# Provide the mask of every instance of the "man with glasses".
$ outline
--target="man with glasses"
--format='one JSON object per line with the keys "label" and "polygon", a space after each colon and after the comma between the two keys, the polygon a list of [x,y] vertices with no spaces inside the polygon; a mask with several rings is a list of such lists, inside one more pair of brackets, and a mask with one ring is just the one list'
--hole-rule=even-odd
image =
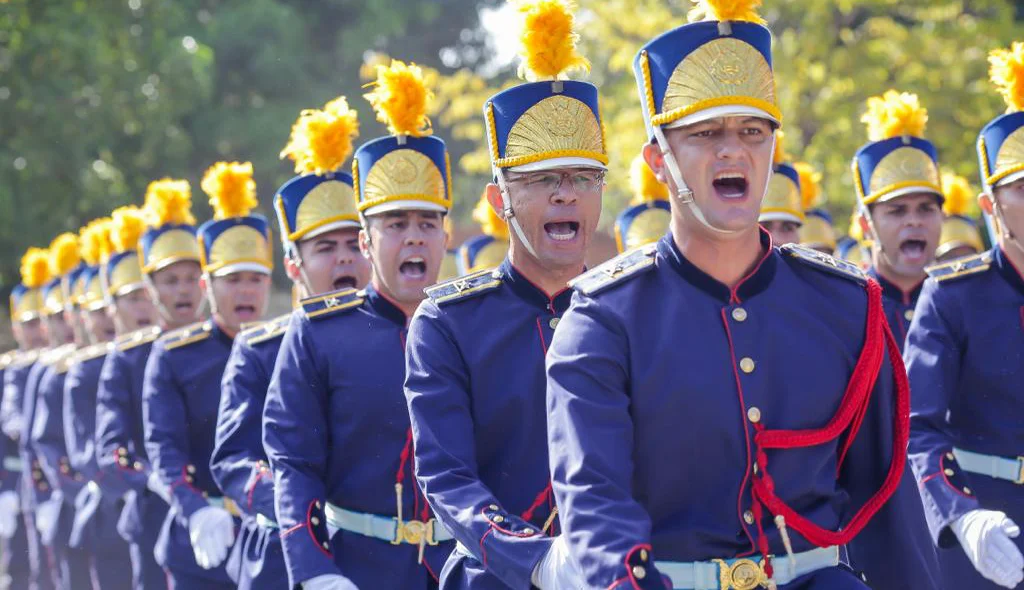
{"label": "man with glasses", "polygon": [[[599,119],[597,87],[585,82],[556,80],[561,71],[529,72],[542,81],[515,86],[492,97],[484,107],[494,180],[487,188],[487,201],[511,225],[509,253],[501,264],[430,288],[410,327],[407,360],[406,395],[412,419],[417,479],[439,519],[459,542],[440,575],[442,588],[578,588],[577,568],[567,561],[551,493],[545,433],[544,356],[572,295],[566,283],[583,271],[587,247],[598,223],[607,158]],[[532,127],[549,130],[550,136],[528,136],[524,131]]]}

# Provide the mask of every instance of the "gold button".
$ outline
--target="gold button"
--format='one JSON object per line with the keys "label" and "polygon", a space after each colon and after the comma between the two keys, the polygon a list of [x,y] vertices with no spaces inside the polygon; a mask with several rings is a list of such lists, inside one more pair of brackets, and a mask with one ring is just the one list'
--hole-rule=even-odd
{"label": "gold button", "polygon": [[191,474],[194,474],[196,471],[196,469],[194,465],[188,465],[187,468],[187,472]]}
{"label": "gold button", "polygon": [[495,515],[492,519],[494,523],[500,523],[504,522],[504,520],[503,516],[499,515]]}
{"label": "gold button", "polygon": [[640,557],[642,561],[646,561],[649,559],[649,555],[646,549],[642,549],[640,553]]}
{"label": "gold button", "polygon": [[312,518],[311,516],[311,521],[312,525],[317,526],[320,524],[320,521],[318,517],[314,516]]}
{"label": "gold button", "polygon": [[118,458],[118,464],[121,466],[127,466],[129,462],[127,458],[123,457],[122,456],[119,460]]}
{"label": "gold button", "polygon": [[750,422],[754,423],[758,423],[761,419],[761,411],[756,407],[750,407],[747,412],[747,416]]}
{"label": "gold button", "polygon": [[964,493],[968,495],[971,495],[972,493],[971,489],[968,487],[964,487],[963,490]]}
{"label": "gold button", "polygon": [[954,475],[954,471],[951,469],[948,468],[944,469],[944,474],[947,476],[952,476]]}
{"label": "gold button", "polygon": [[549,326],[551,329],[555,329],[559,323],[560,319],[557,317],[549,319]]}
{"label": "gold button", "polygon": [[759,471],[759,468],[757,464],[755,462],[752,469],[754,474],[757,475]]}
{"label": "gold button", "polygon": [[950,460],[951,461],[955,460],[955,456],[952,452],[948,452],[947,454],[946,452],[946,459]]}
{"label": "gold button", "polygon": [[752,512],[748,510],[743,513],[743,518],[745,522],[749,525],[752,525],[754,522],[754,516]]}
{"label": "gold button", "polygon": [[141,462],[136,461],[133,466],[136,471],[141,471],[143,468],[143,464],[142,466]]}
{"label": "gold button", "polygon": [[320,501],[316,501],[315,503],[315,507],[318,511],[319,510],[322,508]]}
{"label": "gold button", "polygon": [[914,315],[914,311],[915,310],[909,309],[904,312],[904,316],[907,321],[912,321]]}
{"label": "gold button", "polygon": [[632,567],[632,572],[634,577],[638,579],[644,579],[646,576],[646,570],[642,565],[637,565]]}
{"label": "gold button", "polygon": [[754,360],[748,357],[744,357],[740,362],[740,368],[743,372],[748,374],[754,372],[755,364]]}
{"label": "gold button", "polygon": [[323,542],[322,545],[324,549],[329,551],[329,543],[327,542]]}
{"label": "gold button", "polygon": [[748,315],[745,309],[741,307],[733,308],[732,315],[733,319],[738,322],[742,322],[747,319]]}
{"label": "gold button", "polygon": [[531,529],[527,528],[528,529],[523,529],[521,533],[525,536],[531,536],[535,534],[535,533],[536,532]]}
{"label": "gold button", "polygon": [[499,510],[499,507],[497,505],[493,504],[489,505],[489,510],[495,511]]}

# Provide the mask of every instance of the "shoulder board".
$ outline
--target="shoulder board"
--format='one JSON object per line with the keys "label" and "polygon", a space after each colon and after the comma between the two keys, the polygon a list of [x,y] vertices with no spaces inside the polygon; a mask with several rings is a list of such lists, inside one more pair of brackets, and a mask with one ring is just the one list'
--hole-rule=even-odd
{"label": "shoulder board", "polygon": [[159,339],[164,343],[167,350],[174,350],[204,340],[210,336],[212,328],[212,323],[208,320],[175,330],[164,335]]}
{"label": "shoulder board", "polygon": [[99,358],[107,354],[112,348],[114,344],[107,342],[90,345],[78,350],[73,354],[68,357],[68,364],[71,365],[76,363],[80,363]]}
{"label": "shoulder board", "polygon": [[73,352],[74,348],[68,349],[68,344],[60,346],[49,348],[41,352],[38,358],[38,362],[42,365],[47,366],[53,365],[70,352]]}
{"label": "shoulder board", "polygon": [[288,326],[291,316],[290,312],[245,330],[240,335],[247,344],[251,346],[274,339],[274,338],[284,334]]}
{"label": "shoulder board", "polygon": [[161,335],[161,329],[157,326],[150,326],[152,327],[143,328],[121,336],[115,340],[114,345],[118,351],[126,351],[141,345],[155,341]]}
{"label": "shoulder board", "polygon": [[345,289],[301,300],[300,304],[307,318],[312,319],[356,308],[362,304],[364,300],[363,292],[353,289]]}
{"label": "shoulder board", "polygon": [[993,259],[991,250],[976,255],[958,259],[929,267],[925,269],[929,277],[939,282],[942,282],[980,273],[986,271],[991,267]]}
{"label": "shoulder board", "polygon": [[588,296],[593,295],[654,268],[657,248],[655,244],[649,244],[624,253],[588,271],[569,282],[569,286]]}
{"label": "shoulder board", "polygon": [[14,369],[30,365],[38,360],[40,356],[40,349],[34,349],[29,351],[21,351],[14,353],[12,361],[8,368]]}
{"label": "shoulder board", "polygon": [[54,357],[51,364],[56,374],[62,374],[67,372],[73,359],[77,353],[84,349],[78,349],[74,344],[69,344],[58,348],[54,352]]}
{"label": "shoulder board", "polygon": [[868,278],[865,272],[855,264],[797,244],[785,244],[779,248],[782,253],[793,259],[807,264],[817,269],[834,275],[852,280],[860,284],[866,284]]}
{"label": "shoulder board", "polygon": [[0,355],[0,370],[3,370],[14,363],[15,359],[16,359],[17,351],[11,351]]}
{"label": "shoulder board", "polygon": [[502,284],[498,269],[486,269],[453,279],[439,283],[425,289],[425,293],[436,305],[440,305],[461,300],[494,290]]}

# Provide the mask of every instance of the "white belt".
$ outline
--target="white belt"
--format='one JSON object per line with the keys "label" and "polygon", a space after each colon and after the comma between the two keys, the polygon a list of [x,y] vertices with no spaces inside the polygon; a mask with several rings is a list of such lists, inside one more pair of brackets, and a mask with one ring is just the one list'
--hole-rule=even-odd
{"label": "white belt", "polygon": [[977,474],[985,475],[993,478],[1010,481],[1019,485],[1024,485],[1024,457],[1010,458],[973,452],[955,448],[953,452],[961,468],[966,471]]}
{"label": "white belt", "polygon": [[22,462],[19,457],[10,456],[3,458],[3,470],[11,472],[22,472]]}
{"label": "white belt", "polygon": [[416,545],[432,545],[453,539],[450,532],[433,518],[425,522],[417,520],[406,521],[399,524],[398,519],[394,517],[386,517],[346,510],[330,503],[325,503],[325,514],[328,525],[338,529],[398,544],[405,543]]}
{"label": "white belt", "polygon": [[260,513],[257,513],[256,518],[257,525],[263,528],[272,529],[278,529],[279,527],[277,522],[267,517]]}
{"label": "white belt", "polygon": [[[673,589],[688,590],[751,590],[761,587],[767,587],[769,581],[763,569],[763,564],[750,559],[741,559],[715,560],[700,562],[671,562],[657,561],[657,569],[672,579]],[[818,570],[837,566],[840,562],[839,546],[831,546],[785,556],[771,558],[774,574],[771,581],[778,585],[788,584],[799,577]]]}
{"label": "white belt", "polygon": [[206,499],[209,505],[215,507],[222,508],[229,512],[232,516],[239,517],[243,514],[242,513],[237,504],[229,498],[225,497],[208,496]]}

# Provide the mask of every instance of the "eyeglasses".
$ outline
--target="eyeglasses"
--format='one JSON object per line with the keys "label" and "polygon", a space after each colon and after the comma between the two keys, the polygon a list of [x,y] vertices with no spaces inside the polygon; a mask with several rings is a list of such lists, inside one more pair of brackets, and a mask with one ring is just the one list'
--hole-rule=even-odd
{"label": "eyeglasses", "polygon": [[604,185],[605,171],[593,170],[578,170],[569,172],[540,172],[521,175],[508,179],[508,183],[520,183],[528,191],[535,194],[541,194],[549,197],[555,195],[561,187],[564,180],[568,178],[573,189],[578,194],[595,192]]}

